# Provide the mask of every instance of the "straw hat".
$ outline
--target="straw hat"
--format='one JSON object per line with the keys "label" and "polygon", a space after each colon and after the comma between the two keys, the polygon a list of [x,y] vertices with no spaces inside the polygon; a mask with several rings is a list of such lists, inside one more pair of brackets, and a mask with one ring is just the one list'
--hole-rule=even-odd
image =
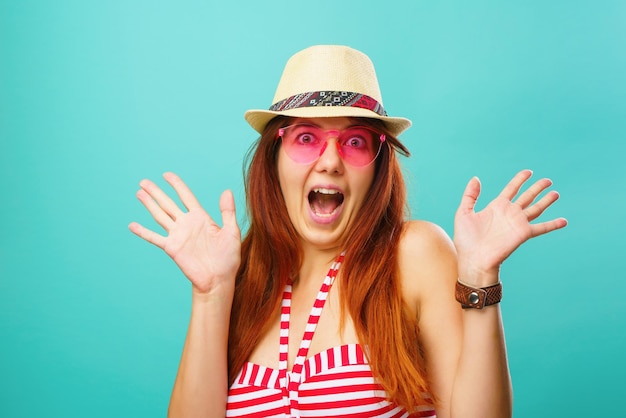
{"label": "straw hat", "polygon": [[244,115],[245,119],[257,132],[261,133],[269,121],[276,116],[281,115],[295,117],[364,117],[382,120],[395,137],[411,126],[411,120],[399,117],[389,117],[384,109],[381,95],[373,64],[369,58],[361,52],[345,46],[327,45],[320,45],[307,48],[295,54],[288,60],[276,90],[272,106],[267,110],[247,110]]}

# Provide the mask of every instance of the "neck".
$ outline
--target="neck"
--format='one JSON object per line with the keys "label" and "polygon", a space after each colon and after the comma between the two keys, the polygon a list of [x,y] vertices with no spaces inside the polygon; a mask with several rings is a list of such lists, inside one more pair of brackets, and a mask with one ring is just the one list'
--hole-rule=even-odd
{"label": "neck", "polygon": [[319,283],[323,280],[331,265],[340,253],[342,249],[336,248],[325,249],[313,248],[309,246],[305,246],[303,249],[303,256],[302,263],[297,281],[300,286],[306,286],[309,284],[315,284]]}

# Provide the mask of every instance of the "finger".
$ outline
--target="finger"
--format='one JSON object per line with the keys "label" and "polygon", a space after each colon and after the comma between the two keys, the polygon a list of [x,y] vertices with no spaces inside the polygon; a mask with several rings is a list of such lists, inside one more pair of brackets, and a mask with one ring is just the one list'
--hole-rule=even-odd
{"label": "finger", "polygon": [[179,176],[171,172],[166,172],[163,176],[168,183],[174,188],[184,206],[189,210],[202,207],[192,192]]}
{"label": "finger", "polygon": [[531,232],[533,237],[539,236],[564,227],[568,224],[567,220],[564,218],[558,218],[553,220],[536,224],[531,224]]}
{"label": "finger", "polygon": [[529,221],[536,219],[538,217],[551,205],[560,197],[558,192],[554,191],[551,191],[541,198],[539,201],[525,209],[524,213],[525,212]]}
{"label": "finger", "polygon": [[222,222],[224,226],[234,226],[238,228],[237,224],[235,203],[233,193],[229,190],[225,190],[222,194],[220,198],[220,204],[219,204],[222,217]]}
{"label": "finger", "polygon": [[131,232],[148,242],[160,248],[164,248],[166,238],[144,227],[136,222],[131,222],[128,227]]}
{"label": "finger", "polygon": [[510,201],[516,196],[524,182],[528,180],[532,175],[532,170],[522,170],[514,176],[512,180],[507,184],[500,194],[500,198],[501,197],[505,198]]}
{"label": "finger", "polygon": [[468,183],[463,193],[458,211],[462,213],[469,213],[473,212],[475,206],[478,198],[480,194],[481,186],[480,181],[478,177],[474,176]]}
{"label": "finger", "polygon": [[167,231],[169,231],[173,227],[174,221],[171,216],[167,214],[157,202],[144,190],[140,189],[136,194],[137,197],[150,213],[157,223]]}
{"label": "finger", "polygon": [[524,208],[528,207],[537,197],[538,195],[553,184],[550,179],[544,178],[536,182],[529,188],[519,196],[515,203]]}
{"label": "finger", "polygon": [[155,184],[151,180],[143,179],[139,184],[142,189],[151,196],[152,199],[162,208],[164,212],[174,220],[181,216],[183,213],[176,203]]}

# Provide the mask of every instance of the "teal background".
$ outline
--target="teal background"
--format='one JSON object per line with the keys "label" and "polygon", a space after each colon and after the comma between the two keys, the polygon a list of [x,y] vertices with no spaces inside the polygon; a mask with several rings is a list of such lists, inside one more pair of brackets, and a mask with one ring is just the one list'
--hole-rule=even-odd
{"label": "teal background", "polygon": [[291,54],[314,43],[346,44],[366,52],[374,61],[388,112],[413,119],[414,126],[401,137],[414,154],[404,162],[410,187],[412,217],[435,221],[452,234],[452,218],[465,183],[474,174],[484,183],[481,207],[521,168],[533,168],[536,177],[549,176],[562,196],[545,217],[566,216],[569,227],[525,244],[504,264],[505,298],[502,305],[514,386],[516,417],[613,416],[622,415],[626,317],[623,260],[624,244],[626,97],[626,1],[509,1],[156,1],[0,1],[0,417],[164,417],[189,318],[190,286],[167,256],[129,233],[126,225],[133,220],[155,227],[134,195],[139,181],[146,176],[164,184],[160,176],[167,169],[179,173],[210,212],[216,214],[219,194],[225,187],[233,189],[243,219],[242,156],[256,136],[241,116],[246,109],[268,107],[284,64]]}

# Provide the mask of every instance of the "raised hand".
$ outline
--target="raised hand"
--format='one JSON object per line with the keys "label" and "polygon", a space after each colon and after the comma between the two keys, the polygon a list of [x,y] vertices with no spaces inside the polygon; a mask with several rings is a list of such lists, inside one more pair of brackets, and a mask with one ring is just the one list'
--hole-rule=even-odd
{"label": "raised hand", "polygon": [[480,212],[473,211],[480,192],[481,186],[477,177],[472,178],[465,189],[460,205],[455,216],[454,232],[454,243],[457,250],[459,273],[462,279],[477,285],[489,285],[497,277],[500,265],[512,252],[529,239],[566,226],[567,222],[563,217],[533,224],[529,223],[536,219],[552,204],[560,197],[556,191],[551,191],[535,202],[539,194],[553,184],[550,179],[542,179],[537,181],[515,199],[522,186],[532,175],[531,170],[522,170],[512,179],[497,197]]}
{"label": "raised hand", "polygon": [[139,183],[141,188],[137,193],[137,197],[148,210],[158,224],[168,233],[165,237],[134,222],[129,225],[129,229],[138,236],[164,250],[176,263],[187,278],[191,281],[195,291],[203,293],[211,291],[221,284],[234,282],[234,278],[240,263],[241,238],[236,219],[234,199],[231,191],[225,191],[220,198],[220,209],[222,216],[223,227],[219,226],[201,206],[191,191],[179,177],[172,173],[165,173],[164,178],[174,189],[187,211],[182,210],[171,198],[150,180],[143,180]]}

